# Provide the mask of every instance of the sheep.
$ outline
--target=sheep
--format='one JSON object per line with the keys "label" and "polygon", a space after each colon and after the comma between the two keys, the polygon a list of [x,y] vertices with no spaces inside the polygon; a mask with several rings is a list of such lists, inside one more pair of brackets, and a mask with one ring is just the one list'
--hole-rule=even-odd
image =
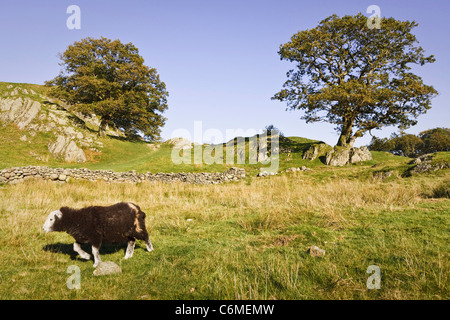
{"label": "sheep", "polygon": [[153,247],[149,238],[145,225],[145,213],[141,211],[140,207],[130,202],[123,202],[108,206],[92,206],[79,209],[74,209],[67,207],[62,207],[58,210],[51,212],[48,216],[42,228],[46,233],[55,231],[66,232],[72,236],[75,240],[73,248],[83,259],[90,260],[90,255],[81,249],[81,243],[90,243],[92,246],[92,253],[94,257],[94,269],[101,261],[99,250],[102,243],[121,243],[128,242],[128,244],[124,258],[127,259],[132,257],[134,251],[135,239],[144,240],[148,251],[153,251]]}

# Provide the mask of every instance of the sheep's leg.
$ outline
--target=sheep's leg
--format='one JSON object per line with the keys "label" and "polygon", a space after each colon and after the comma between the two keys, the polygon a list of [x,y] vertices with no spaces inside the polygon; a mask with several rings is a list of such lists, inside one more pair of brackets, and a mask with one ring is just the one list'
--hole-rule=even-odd
{"label": "sheep's leg", "polygon": [[80,243],[76,242],[75,242],[73,246],[74,251],[78,253],[82,259],[89,260],[91,256],[81,248]]}
{"label": "sheep's leg", "polygon": [[99,251],[100,246],[96,247],[97,246],[92,245],[92,252],[94,256],[94,268],[98,266],[99,263],[101,263],[101,260],[100,256]]}
{"label": "sheep's leg", "polygon": [[146,242],[145,240],[146,243],[146,247],[149,252],[153,251],[154,249],[151,242],[149,238],[147,236]]}
{"label": "sheep's leg", "polygon": [[149,236],[146,230],[144,228],[144,232],[143,232],[139,235],[138,239],[143,240],[145,241],[147,250],[150,252],[154,250],[154,249],[151,242],[149,238]]}
{"label": "sheep's leg", "polygon": [[127,250],[126,248],[126,253],[124,259],[127,259],[132,257],[133,256],[135,244],[135,240],[133,239],[134,240],[129,240],[128,243]]}

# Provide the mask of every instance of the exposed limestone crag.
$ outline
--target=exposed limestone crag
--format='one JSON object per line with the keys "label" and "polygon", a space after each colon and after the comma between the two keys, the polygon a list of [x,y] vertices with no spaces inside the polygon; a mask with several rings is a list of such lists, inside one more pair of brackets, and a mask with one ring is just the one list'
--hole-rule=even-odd
{"label": "exposed limestone crag", "polygon": [[[0,124],[14,123],[19,129],[24,131],[24,135],[20,139],[27,142],[30,136],[35,136],[37,132],[52,132],[55,136],[54,141],[50,142],[48,146],[48,150],[54,157],[63,159],[67,162],[86,162],[86,156],[83,149],[91,149],[97,152],[103,147],[102,143],[98,140],[98,136],[95,131],[98,120],[97,116],[87,117],[82,115],[73,110],[73,107],[38,94],[32,90],[24,88],[19,85],[8,85],[6,88],[12,90],[0,96]],[[120,136],[120,132],[107,128],[107,135]]]}

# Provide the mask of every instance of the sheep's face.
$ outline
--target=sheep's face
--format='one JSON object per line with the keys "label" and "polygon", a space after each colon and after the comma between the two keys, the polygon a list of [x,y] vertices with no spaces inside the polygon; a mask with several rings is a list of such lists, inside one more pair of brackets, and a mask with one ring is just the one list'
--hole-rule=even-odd
{"label": "sheep's face", "polygon": [[60,210],[56,210],[56,211],[51,212],[48,216],[43,226],[43,230],[46,232],[50,232],[54,231],[54,226],[56,221],[62,217],[62,213]]}

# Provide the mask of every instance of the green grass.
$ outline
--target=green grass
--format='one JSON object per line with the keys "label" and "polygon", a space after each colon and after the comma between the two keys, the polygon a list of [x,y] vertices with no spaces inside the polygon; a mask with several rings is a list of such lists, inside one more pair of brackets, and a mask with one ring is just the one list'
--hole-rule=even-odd
{"label": "green grass", "polygon": [[[204,186],[173,183],[113,184],[72,180],[67,184],[39,181],[27,181],[13,185],[0,185],[0,299],[442,299],[449,300],[450,204],[448,193],[450,182],[449,169],[403,178],[403,174],[413,166],[409,164],[411,159],[384,152],[372,152],[373,160],[342,167],[326,167],[318,160],[302,160],[302,154],[314,140],[289,136],[293,142],[282,142],[280,146],[292,149],[290,157],[283,153],[280,157],[280,168],[308,166],[312,171],[281,174],[273,177],[255,178],[256,173],[265,165],[248,163],[240,165],[173,164],[171,160],[172,147],[165,145],[154,151],[145,143],[101,138],[104,147],[101,153],[87,152],[89,161],[82,164],[66,164],[48,155],[47,145],[55,138],[52,133],[39,133],[25,141],[19,140],[25,133],[13,125],[0,126],[0,169],[16,166],[37,165],[55,167],[84,167],[92,169],[111,169],[117,171],[158,172],[223,171],[232,166],[245,167],[247,179],[236,183]],[[134,201],[147,213],[146,222],[155,251],[148,254],[143,243],[138,241],[133,259],[123,260],[125,246],[104,246],[101,251],[102,259],[114,261],[122,267],[123,274],[101,277],[93,276],[93,262],[80,260],[72,251],[73,238],[64,233],[44,234],[41,228],[48,213],[64,205],[75,207],[112,204],[119,201]],[[370,265],[380,266],[382,279],[380,290],[367,290],[367,269]],[[66,285],[69,265],[78,265],[81,270],[81,290],[69,290]],[[312,258],[306,251],[312,244],[326,250],[326,256],[319,258]],[[434,161],[450,161],[450,152],[437,153]],[[373,177],[376,172],[390,172],[394,174],[384,181]],[[0,96],[4,94],[8,83],[0,83]]]}
{"label": "green grass", "polygon": [[[28,95],[19,90],[16,95],[12,96],[14,98],[23,97],[21,98],[27,97],[31,98],[42,103],[47,99],[43,99],[40,95],[45,95],[48,88],[42,85],[23,83],[0,82],[0,97],[5,98],[11,97],[9,94],[16,86],[22,89],[26,89],[28,91]],[[35,94],[32,94],[30,90],[34,90]],[[13,86],[9,89],[8,86]]]}
{"label": "green grass", "polygon": [[[385,183],[371,179],[359,180],[350,175],[346,177],[340,175],[323,177],[323,171],[309,174],[293,174],[220,185],[206,186],[179,184],[147,183],[137,185],[96,183],[77,181],[61,184],[32,181],[1,187],[0,193],[0,299],[449,299],[449,265],[450,199],[429,197],[433,190],[449,177],[401,178]],[[102,259],[117,262],[122,268],[123,274],[101,277],[93,277],[93,261],[83,261],[72,253],[73,238],[64,233],[44,234],[41,228],[47,214],[62,205],[78,207],[94,204],[110,204],[121,200],[137,202],[147,214],[146,222],[155,250],[148,254],[143,243],[138,241],[133,259],[123,260],[125,246],[104,246],[101,251]],[[380,290],[368,290],[366,286],[368,275],[366,271],[369,265],[379,265],[382,277]],[[67,269],[72,264],[81,268],[81,290],[70,290],[66,287]],[[323,258],[313,258],[306,251],[311,244],[327,250]]]}
{"label": "green grass", "polygon": [[[25,131],[20,130],[13,124],[9,124],[7,125],[0,125],[0,134],[1,138],[0,147],[0,169],[11,167],[26,165],[51,165],[56,166],[60,164],[50,156],[48,149],[48,144],[55,139],[52,132],[45,133],[39,132],[33,137],[27,135],[27,141],[22,141],[19,139],[25,135]],[[38,160],[36,156],[40,156],[46,161]]]}
{"label": "green grass", "polygon": [[[48,148],[49,143],[55,140],[54,134],[50,132],[46,133],[39,132],[33,137],[13,124],[7,125],[0,125],[0,134],[3,138],[0,144],[0,169],[11,167],[31,165],[37,165],[53,167],[65,167],[69,168],[82,167],[95,170],[100,169],[109,169],[117,171],[127,171],[134,170],[141,173],[148,172],[211,172],[224,171],[233,166],[244,167],[253,175],[257,174],[261,168],[267,168],[271,165],[255,164],[249,164],[248,140],[246,144],[246,153],[245,164],[226,164],[225,160],[218,160],[219,163],[207,164],[204,161],[200,163],[194,159],[194,149],[187,150],[191,155],[191,164],[180,163],[176,165],[171,161],[172,146],[167,144],[161,144],[160,149],[154,150],[146,143],[139,141],[129,141],[113,138],[98,138],[104,146],[99,154],[86,148],[85,152],[88,158],[87,162],[79,164],[73,163],[65,163],[60,159],[56,159],[49,153]],[[284,144],[293,150],[289,159],[285,154],[281,154],[279,170],[284,170],[289,167],[296,167],[305,166],[312,167],[323,166],[319,160],[311,161],[302,159],[303,152],[313,140],[296,137],[291,137],[294,143]],[[23,142],[19,139],[26,134],[28,140]],[[202,154],[206,147],[202,146]],[[235,153],[235,163],[237,163],[237,157]],[[37,159],[36,155],[40,156],[41,160]],[[225,156],[225,148],[222,155]]]}

